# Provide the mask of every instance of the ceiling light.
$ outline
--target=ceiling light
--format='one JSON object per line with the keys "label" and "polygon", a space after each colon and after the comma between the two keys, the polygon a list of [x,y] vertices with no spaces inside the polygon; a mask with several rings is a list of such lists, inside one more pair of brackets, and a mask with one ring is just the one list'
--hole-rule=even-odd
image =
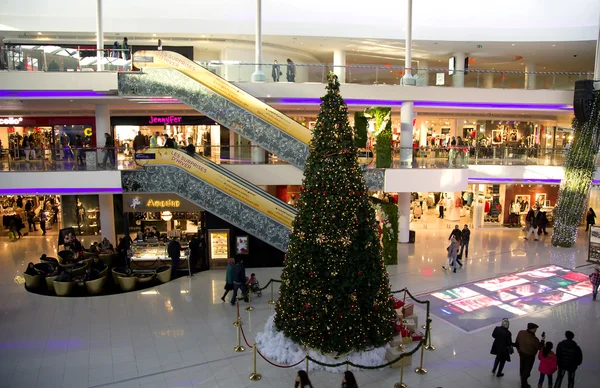
{"label": "ceiling light", "polygon": [[152,34],[153,37],[156,37],[156,34]]}
{"label": "ceiling light", "polygon": [[555,47],[557,45],[553,44],[552,47]]}
{"label": "ceiling light", "polygon": [[42,32],[39,32],[36,34],[41,35],[42,35]]}
{"label": "ceiling light", "polygon": [[514,42],[512,45],[513,46],[515,46]]}

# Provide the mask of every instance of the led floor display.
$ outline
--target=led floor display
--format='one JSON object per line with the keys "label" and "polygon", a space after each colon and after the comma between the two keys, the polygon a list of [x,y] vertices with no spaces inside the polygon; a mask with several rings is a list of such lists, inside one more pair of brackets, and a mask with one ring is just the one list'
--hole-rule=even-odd
{"label": "led floor display", "polygon": [[502,318],[512,318],[537,312],[555,305],[591,294],[592,288],[587,275],[554,265],[550,265],[521,272],[466,284],[459,287],[437,291],[427,295],[431,303],[431,313],[436,316],[468,332],[480,329],[492,325],[498,325]]}

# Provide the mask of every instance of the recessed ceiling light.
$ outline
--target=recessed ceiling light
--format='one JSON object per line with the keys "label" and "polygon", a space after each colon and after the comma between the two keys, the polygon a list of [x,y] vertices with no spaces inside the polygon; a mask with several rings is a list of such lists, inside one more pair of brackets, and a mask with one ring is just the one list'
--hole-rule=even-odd
{"label": "recessed ceiling light", "polygon": [[156,37],[156,34],[151,35],[154,37]]}
{"label": "recessed ceiling light", "polygon": [[557,45],[553,44],[552,47],[555,47]]}
{"label": "recessed ceiling light", "polygon": [[42,35],[42,32],[39,32],[36,34],[41,35]]}

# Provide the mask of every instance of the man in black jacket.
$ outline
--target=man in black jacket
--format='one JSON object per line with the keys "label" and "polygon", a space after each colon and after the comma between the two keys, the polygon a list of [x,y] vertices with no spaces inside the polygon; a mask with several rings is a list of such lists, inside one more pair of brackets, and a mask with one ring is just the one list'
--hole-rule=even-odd
{"label": "man in black jacket", "polygon": [[[193,273],[197,272],[197,268],[198,262],[202,259],[204,247],[200,239],[196,233],[189,243],[190,254],[190,258],[191,272]],[[204,268],[204,260],[202,260],[200,268],[201,271],[208,269],[209,268]]]}
{"label": "man in black jacket", "polygon": [[574,340],[574,333],[570,331],[566,331],[565,334],[566,339],[560,342],[557,347],[557,354],[558,374],[554,388],[560,388],[562,383],[563,378],[566,371],[568,374],[568,388],[574,388],[575,374],[577,368],[582,362],[582,353],[581,349]]}
{"label": "man in black jacket", "polygon": [[173,278],[179,265],[181,253],[180,253],[182,249],[177,237],[176,237],[168,244],[167,251],[167,252],[172,262],[172,278]]}
{"label": "man in black jacket", "polygon": [[236,263],[233,268],[233,282],[234,286],[233,295],[230,303],[234,306],[236,301],[238,290],[242,290],[242,296],[244,297],[244,301],[248,302],[247,290],[245,286],[246,282],[245,268],[241,260],[236,259]]}

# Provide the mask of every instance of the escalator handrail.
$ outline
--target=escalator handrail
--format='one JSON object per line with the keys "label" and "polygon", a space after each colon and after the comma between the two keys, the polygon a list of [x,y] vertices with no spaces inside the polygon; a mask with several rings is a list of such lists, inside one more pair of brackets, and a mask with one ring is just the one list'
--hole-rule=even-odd
{"label": "escalator handrail", "polygon": [[[288,211],[293,214],[297,214],[297,209],[276,197],[271,195],[262,189],[235,174],[218,164],[198,154],[191,155],[187,152],[177,149],[173,149],[173,151],[180,152],[188,156],[193,158],[201,163],[206,165],[223,175],[226,176],[247,189],[266,199],[275,204],[283,209]],[[135,151],[136,156],[139,153],[143,154],[148,147],[144,147]],[[134,160],[138,166],[143,166],[137,162],[138,159],[134,156]]]}

